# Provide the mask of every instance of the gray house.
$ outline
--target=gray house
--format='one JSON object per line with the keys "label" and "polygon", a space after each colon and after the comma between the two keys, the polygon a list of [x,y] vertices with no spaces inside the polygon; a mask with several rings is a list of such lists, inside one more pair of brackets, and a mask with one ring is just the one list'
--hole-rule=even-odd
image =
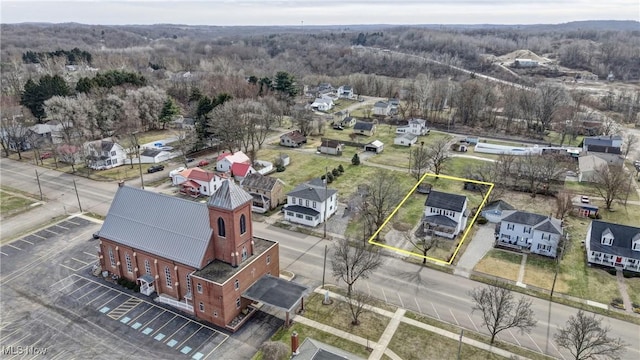
{"label": "gray house", "polygon": [[482,216],[492,223],[499,223],[503,217],[510,213],[511,210],[515,210],[515,208],[506,202],[502,200],[495,200],[485,205],[481,212]]}
{"label": "gray house", "polygon": [[593,220],[588,227],[585,243],[588,263],[624,270],[628,270],[636,272],[640,272],[640,228],[631,226],[623,225],[597,220]]}
{"label": "gray house", "polygon": [[523,250],[528,250],[534,253],[555,258],[557,255],[557,248],[563,233],[561,220],[548,216],[520,211],[515,211],[503,218],[498,228],[499,230],[496,236],[496,245]]}
{"label": "gray house", "polygon": [[376,128],[376,124],[369,122],[357,121],[353,128],[353,132],[359,134],[365,135],[367,136],[371,136],[375,134]]}

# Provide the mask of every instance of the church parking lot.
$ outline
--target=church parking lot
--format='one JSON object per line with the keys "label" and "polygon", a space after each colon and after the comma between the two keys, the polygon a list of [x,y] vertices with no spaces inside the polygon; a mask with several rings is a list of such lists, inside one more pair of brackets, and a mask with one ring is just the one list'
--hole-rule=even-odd
{"label": "church parking lot", "polygon": [[[100,229],[100,223],[88,218],[71,217],[58,223],[24,236],[0,248],[0,310],[2,314],[0,329],[1,358],[58,359],[76,358],[107,359],[119,358],[138,359],[239,359],[250,358],[261,344],[268,339],[283,323],[282,319],[260,312],[236,334],[230,334],[206,324],[195,321],[172,308],[154,303],[151,297],[132,292],[120,286],[91,275],[92,266],[97,263],[97,248],[99,241],[92,238],[92,234]],[[26,349],[32,352],[20,353]]]}
{"label": "church parking lot", "polygon": [[180,354],[196,360],[208,359],[220,344],[227,340],[228,336],[212,328],[194,321],[182,315],[121,291],[84,276],[74,274],[51,285],[53,289],[68,299],[64,300],[69,306],[89,308],[109,320],[100,322],[107,326],[110,330],[128,335],[130,341],[151,346],[161,344],[176,351],[176,357]]}

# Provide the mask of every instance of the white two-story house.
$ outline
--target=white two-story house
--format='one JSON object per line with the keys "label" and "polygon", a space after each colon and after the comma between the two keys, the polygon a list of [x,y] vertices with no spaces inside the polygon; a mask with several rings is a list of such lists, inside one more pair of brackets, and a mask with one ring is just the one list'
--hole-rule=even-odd
{"label": "white two-story house", "polygon": [[611,267],[618,269],[640,272],[640,228],[636,227],[611,223],[599,220],[593,220],[588,227],[585,243],[588,263]]}
{"label": "white two-story house", "polygon": [[352,87],[348,85],[343,85],[338,88],[337,93],[339,98],[351,99],[354,98],[354,92]]}
{"label": "white two-story house", "polygon": [[429,194],[426,200],[423,221],[423,227],[426,233],[453,239],[466,228],[468,218],[467,209],[467,200],[466,196],[453,194],[432,190]]}
{"label": "white two-story house", "polygon": [[181,188],[181,192],[193,195],[201,195],[210,196],[220,188],[224,179],[212,172],[207,171],[198,167],[189,168],[177,173],[172,176],[172,181],[173,185],[179,185]]}
{"label": "white two-story house", "polygon": [[313,227],[322,223],[337,211],[337,190],[326,187],[322,179],[314,179],[312,181],[299,185],[287,194],[287,204],[284,209],[284,220]]}
{"label": "white two-story house", "polygon": [[97,141],[86,142],[83,146],[86,154],[87,166],[93,169],[100,170],[108,169],[122,165],[127,161],[127,151],[120,145],[114,142],[110,139],[95,140]]}
{"label": "white two-story house", "polygon": [[563,234],[561,220],[552,217],[520,211],[514,211],[510,214],[504,216],[498,227],[498,232],[496,235],[496,245],[522,249],[526,249],[533,253],[556,258],[558,245]]}
{"label": "white two-story house", "polygon": [[428,134],[430,130],[428,128],[426,124],[426,120],[422,119],[410,119],[407,125],[399,126],[396,129],[396,134],[404,134],[409,133],[414,134],[419,136]]}

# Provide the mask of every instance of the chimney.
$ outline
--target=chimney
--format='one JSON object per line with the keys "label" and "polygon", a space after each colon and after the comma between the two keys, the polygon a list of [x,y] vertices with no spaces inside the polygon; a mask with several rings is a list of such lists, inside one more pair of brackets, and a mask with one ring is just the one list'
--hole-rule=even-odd
{"label": "chimney", "polygon": [[120,180],[118,183],[118,187],[123,187],[125,183],[125,182],[124,180]]}
{"label": "chimney", "polygon": [[297,332],[293,331],[291,335],[291,345],[292,355],[297,355],[299,354],[298,349],[299,345],[299,341]]}

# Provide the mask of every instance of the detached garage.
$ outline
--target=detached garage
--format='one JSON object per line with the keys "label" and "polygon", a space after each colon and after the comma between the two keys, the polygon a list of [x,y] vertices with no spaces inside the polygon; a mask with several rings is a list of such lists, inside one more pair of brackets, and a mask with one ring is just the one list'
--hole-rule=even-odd
{"label": "detached garage", "polygon": [[377,140],[365,145],[364,148],[365,151],[368,151],[377,153],[381,153],[383,151],[384,145],[381,141]]}

